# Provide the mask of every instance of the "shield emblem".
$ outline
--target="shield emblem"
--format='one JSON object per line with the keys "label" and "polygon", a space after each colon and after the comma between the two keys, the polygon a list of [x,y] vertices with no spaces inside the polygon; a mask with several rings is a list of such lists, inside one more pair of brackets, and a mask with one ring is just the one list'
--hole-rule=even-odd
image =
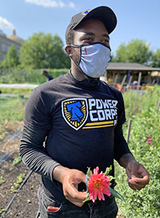
{"label": "shield emblem", "polygon": [[62,113],[63,117],[65,120],[73,129],[78,130],[83,126],[86,121],[88,117],[88,107],[87,100],[84,98],[71,98],[73,99],[68,99],[62,102]]}

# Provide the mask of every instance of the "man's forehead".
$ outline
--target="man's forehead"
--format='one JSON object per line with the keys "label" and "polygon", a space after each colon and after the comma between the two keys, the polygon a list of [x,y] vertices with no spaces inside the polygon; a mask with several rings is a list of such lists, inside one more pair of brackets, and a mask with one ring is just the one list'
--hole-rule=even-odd
{"label": "man's forehead", "polygon": [[93,31],[89,31],[95,29],[97,30],[98,29],[102,31],[103,31],[103,32],[108,34],[108,32],[104,24],[101,20],[94,18],[90,18],[92,19],[88,19],[82,22],[80,22],[82,23],[78,25],[74,30],[75,31],[88,32],[92,32]]}
{"label": "man's forehead", "polygon": [[88,19],[87,19],[81,22],[75,29],[76,31],[77,28],[81,28],[83,26],[89,25],[93,25],[97,23],[102,23],[105,28],[106,28],[102,20],[101,20],[97,18],[90,18]]}

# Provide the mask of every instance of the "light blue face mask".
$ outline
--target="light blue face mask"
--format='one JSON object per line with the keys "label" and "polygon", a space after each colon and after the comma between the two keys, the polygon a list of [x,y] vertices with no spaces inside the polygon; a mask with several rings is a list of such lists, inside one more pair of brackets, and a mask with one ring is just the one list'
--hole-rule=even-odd
{"label": "light blue face mask", "polygon": [[85,74],[90,77],[94,78],[98,78],[102,76],[105,72],[107,68],[108,64],[108,63],[110,60],[110,55],[111,51],[110,48],[100,43],[91,43],[93,44],[85,45],[76,46],[78,45],[71,45],[74,47],[79,47],[80,49],[80,60],[78,64],[77,64],[84,73]]}

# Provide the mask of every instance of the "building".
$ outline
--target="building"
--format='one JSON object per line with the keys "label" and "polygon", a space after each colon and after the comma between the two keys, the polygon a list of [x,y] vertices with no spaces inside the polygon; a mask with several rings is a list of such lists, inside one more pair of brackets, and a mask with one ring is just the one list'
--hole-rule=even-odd
{"label": "building", "polygon": [[[106,74],[104,80],[106,80],[110,83],[121,83],[125,75],[127,76],[126,78],[126,82],[132,75],[132,82],[134,81],[138,81],[138,77],[140,72],[142,73],[141,83],[144,84],[150,84],[154,81],[153,80],[154,75],[151,73],[156,71],[159,73],[155,75],[157,76],[160,75],[159,72],[160,72],[160,68],[156,68],[150,67],[137,63],[126,63],[114,62],[110,62],[108,65]],[[158,78],[158,83],[160,82],[160,78]]]}
{"label": "building", "polygon": [[5,33],[4,34],[2,30],[0,30],[0,61],[3,60],[4,60],[8,50],[13,43],[16,48],[18,53],[19,53],[19,51],[21,47],[21,46],[24,42],[24,40],[16,35],[16,32],[14,28],[13,30],[13,35],[9,36],[8,37]]}

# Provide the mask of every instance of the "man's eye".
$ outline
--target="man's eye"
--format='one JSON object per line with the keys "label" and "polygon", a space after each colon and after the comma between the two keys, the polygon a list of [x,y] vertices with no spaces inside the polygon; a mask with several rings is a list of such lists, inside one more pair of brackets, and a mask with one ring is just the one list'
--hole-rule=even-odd
{"label": "man's eye", "polygon": [[105,43],[109,43],[109,40],[107,39],[103,39],[102,42]]}
{"label": "man's eye", "polygon": [[84,41],[91,42],[92,40],[92,38],[85,38]]}

